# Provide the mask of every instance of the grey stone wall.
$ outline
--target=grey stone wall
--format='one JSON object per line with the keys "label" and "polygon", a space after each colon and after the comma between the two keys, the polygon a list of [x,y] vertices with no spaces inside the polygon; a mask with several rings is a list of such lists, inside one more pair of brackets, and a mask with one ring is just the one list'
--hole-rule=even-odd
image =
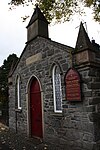
{"label": "grey stone wall", "polygon": [[[44,131],[44,135],[43,140],[54,143],[59,149],[72,150],[99,150],[100,130],[100,91],[100,71],[98,68],[85,65],[81,67],[76,67],[81,76],[82,98],[82,102],[68,102],[66,99],[65,86],[65,82],[64,80],[67,69],[71,67],[72,63],[71,64],[72,58],[70,53],[72,48],[66,46],[40,37],[38,37],[31,42],[27,44],[21,56],[18,64],[12,75],[12,85],[9,86],[9,127],[20,133],[27,134],[27,105],[28,103],[26,99],[26,95],[28,92],[28,84],[29,80],[32,76],[36,76],[39,80],[41,84],[42,91],[43,97],[43,115]],[[52,74],[52,67],[54,63],[60,64],[61,72],[62,98],[62,102],[63,108],[62,113],[54,113],[53,91]],[[17,74],[21,75],[21,93],[22,111],[15,111],[15,83]]]}
{"label": "grey stone wall", "polygon": [[98,108],[100,104],[100,84],[100,70],[99,63],[100,65],[100,60],[97,61],[97,55],[99,55],[99,51],[88,51],[88,49],[87,48],[86,53],[90,53],[89,54],[86,60],[85,54],[84,57],[80,60],[82,61],[78,61],[78,56],[83,55],[81,54],[85,52],[84,51],[79,53],[74,54],[74,58],[77,58],[75,59],[74,60],[74,68],[75,66],[81,75],[82,81],[82,98],[83,102],[81,110],[82,111],[80,115],[84,114],[82,117],[82,129],[83,137],[82,139],[83,149],[87,149],[98,150],[100,149],[100,133],[99,112]]}
{"label": "grey stone wall", "polygon": [[93,92],[91,88],[89,88],[90,80],[92,81],[90,74],[89,76],[90,71],[88,69],[86,70],[79,70],[80,73],[82,78],[82,102],[70,102],[66,101],[66,97],[63,101],[63,112],[62,116],[56,116],[55,114],[51,114],[49,113],[47,117],[47,114],[45,114],[46,118],[46,122],[45,133],[46,131],[48,136],[46,138],[47,141],[49,138],[49,141],[56,143],[63,148],[66,149],[71,150],[69,149],[76,150],[91,150],[93,149],[95,144],[94,135],[94,124],[90,117],[95,110],[95,106],[89,103],[92,96],[92,92]]}
{"label": "grey stone wall", "polygon": [[[62,82],[62,89],[64,89],[64,76],[66,72],[67,69],[71,66],[70,53],[72,49],[72,48],[52,41],[49,39],[48,41],[47,39],[38,37],[34,41],[29,43],[25,48],[24,51],[23,51],[18,64],[16,68],[13,73],[12,78],[12,85],[9,86],[9,115],[10,113],[9,124],[10,128],[15,128],[13,129],[18,131],[16,132],[21,132],[25,134],[27,134],[27,107],[26,94],[28,91],[27,87],[29,79],[33,76],[36,76],[39,80],[40,81],[43,94],[43,103],[44,109],[43,107],[44,115],[49,115],[49,113],[54,113],[53,94],[52,74],[52,68],[54,63],[57,63],[61,69],[62,75],[61,74]],[[21,79],[21,95],[22,111],[15,110],[15,87],[16,79],[17,75],[20,75]],[[44,116],[44,127],[46,123],[46,121]],[[63,90],[64,99],[65,97],[65,91]],[[55,120],[56,122],[56,117]]]}

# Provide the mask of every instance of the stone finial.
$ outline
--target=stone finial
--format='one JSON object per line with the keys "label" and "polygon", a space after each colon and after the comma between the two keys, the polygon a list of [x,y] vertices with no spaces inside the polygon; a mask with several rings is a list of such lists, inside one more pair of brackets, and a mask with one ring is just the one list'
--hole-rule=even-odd
{"label": "stone finial", "polygon": [[36,7],[32,16],[27,27],[26,26],[27,30],[27,42],[28,42],[32,40],[38,36],[46,38],[48,38],[48,22],[44,15],[43,14],[37,4]]}
{"label": "stone finial", "polygon": [[76,52],[81,51],[88,49],[91,49],[92,51],[92,45],[87,33],[84,27],[82,22],[81,21],[80,26],[78,36],[76,44],[75,49]]}
{"label": "stone finial", "polygon": [[36,4],[36,7],[32,16],[29,22],[29,23],[26,28],[28,28],[31,24],[35,22],[35,20],[41,20],[47,23],[49,23],[43,14],[38,6],[38,4]]}

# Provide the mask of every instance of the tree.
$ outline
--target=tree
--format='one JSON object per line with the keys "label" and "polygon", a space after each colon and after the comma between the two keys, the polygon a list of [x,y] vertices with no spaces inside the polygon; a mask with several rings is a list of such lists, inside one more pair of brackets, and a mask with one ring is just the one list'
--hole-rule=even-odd
{"label": "tree", "polygon": [[3,110],[3,117],[6,118],[7,118],[7,114],[8,100],[8,75],[11,68],[12,64],[14,65],[18,60],[18,58],[16,54],[11,54],[13,55],[9,55],[7,58],[7,59],[4,60],[3,64],[0,68],[0,110]]}
{"label": "tree", "polygon": [[[75,13],[79,13],[81,15],[84,11],[81,6],[86,7],[88,7],[92,9],[93,11],[94,16],[94,20],[99,22],[100,24],[100,0],[11,0],[11,2],[9,4],[12,6],[17,6],[21,5],[26,6],[24,5],[28,6],[30,3],[34,6],[36,4],[38,4],[40,8],[46,17],[49,22],[54,21],[52,20],[56,20],[58,22],[64,22],[70,20],[70,19]],[[24,19],[28,18],[27,17],[23,18]]]}
{"label": "tree", "polygon": [[17,58],[16,54],[11,54],[13,55],[10,55],[7,57],[8,58],[4,60],[3,64],[0,68],[0,110],[2,113],[2,117],[0,116],[1,117],[1,121],[7,125],[8,125],[9,120],[8,117],[9,116],[8,109],[8,75],[12,65],[13,63],[13,67],[15,65],[18,60],[18,56]]}

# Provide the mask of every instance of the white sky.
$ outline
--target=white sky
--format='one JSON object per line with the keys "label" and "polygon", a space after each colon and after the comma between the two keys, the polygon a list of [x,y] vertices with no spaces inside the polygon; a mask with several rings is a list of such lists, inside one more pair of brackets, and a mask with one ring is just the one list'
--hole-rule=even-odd
{"label": "white sky", "polygon": [[[10,54],[15,53],[19,57],[23,50],[25,46],[25,42],[27,41],[27,32],[26,27],[28,23],[30,18],[24,23],[22,21],[21,17],[27,14],[28,14],[31,16],[33,12],[32,7],[28,8],[18,7],[18,8],[11,11],[9,11],[9,9],[8,2],[11,0],[0,0],[0,67],[3,63],[4,59],[6,59],[9,55]],[[77,39],[77,36],[79,28],[75,28],[80,25],[80,21],[86,22],[87,24],[87,28],[90,39],[91,41],[93,36],[93,40],[94,38],[96,42],[100,44],[100,24],[99,24],[92,20],[92,18],[91,11],[88,10],[87,16],[83,17],[75,16],[73,21],[68,22],[61,24],[50,26],[49,27],[49,37],[53,40],[64,44],[70,46],[75,47],[75,43]]]}

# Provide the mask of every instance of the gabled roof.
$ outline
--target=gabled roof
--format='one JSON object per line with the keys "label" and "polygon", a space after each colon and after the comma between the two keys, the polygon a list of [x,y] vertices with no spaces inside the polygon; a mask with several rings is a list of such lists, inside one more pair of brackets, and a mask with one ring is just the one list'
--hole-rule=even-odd
{"label": "gabled roof", "polygon": [[[44,41],[46,40],[53,46],[57,47],[61,50],[65,51],[66,53],[70,53],[70,50],[71,52],[74,48],[71,47],[57,42],[53,41],[50,39],[46,39],[42,37],[38,37],[38,38],[34,40],[37,40],[40,39]],[[18,65],[21,59],[24,54],[24,53],[27,49],[27,46],[30,44],[27,44],[21,54],[20,57],[14,66],[12,65],[11,69],[9,73],[8,78],[12,76]],[[31,42],[32,42],[32,41],[31,40]],[[39,40],[39,41],[40,41],[40,40]]]}
{"label": "gabled roof", "polygon": [[91,42],[85,29],[82,22],[81,21],[80,26],[78,36],[76,44],[75,51],[81,51],[87,49],[91,49],[92,50],[93,49],[92,46]]}
{"label": "gabled roof", "polygon": [[29,23],[26,28],[27,28],[36,20],[41,20],[49,24],[49,22],[48,22],[43,14],[39,8],[37,4],[34,12],[29,22]]}

